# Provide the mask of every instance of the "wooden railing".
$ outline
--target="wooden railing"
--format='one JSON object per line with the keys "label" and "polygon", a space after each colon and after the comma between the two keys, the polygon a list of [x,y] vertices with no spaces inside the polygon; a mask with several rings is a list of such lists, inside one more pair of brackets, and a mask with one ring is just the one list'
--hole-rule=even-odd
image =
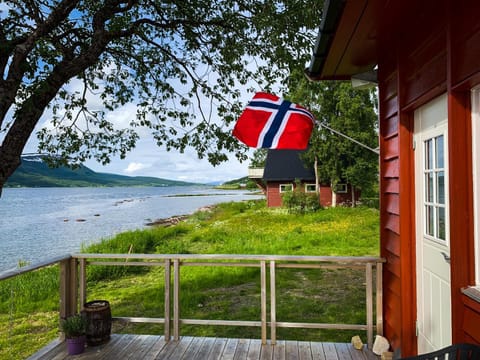
{"label": "wooden railing", "polygon": [[[159,266],[164,268],[164,316],[156,318],[130,317],[117,317],[112,319],[135,323],[152,323],[163,324],[165,339],[179,340],[181,325],[216,325],[261,327],[262,344],[267,343],[267,329],[270,328],[270,342],[276,344],[276,329],[282,328],[331,329],[366,331],[368,346],[372,347],[374,331],[379,335],[383,335],[382,294],[382,265],[385,259],[373,257],[290,256],[256,255],[209,255],[177,254],[173,255],[145,254],[76,254],[71,256],[61,257],[39,264],[18,269],[0,274],[1,280],[56,263],[60,263],[60,317],[62,318],[78,312],[87,299],[87,282],[86,269],[88,265],[113,266]],[[341,324],[302,322],[285,322],[277,321],[277,297],[276,270],[282,268],[315,269],[363,268],[365,272],[366,306],[366,324]],[[261,315],[259,321],[215,320],[185,319],[181,317],[180,300],[181,268],[186,266],[219,267],[240,267],[259,268],[260,280],[260,301]],[[268,306],[270,310],[269,321],[267,314]]]}

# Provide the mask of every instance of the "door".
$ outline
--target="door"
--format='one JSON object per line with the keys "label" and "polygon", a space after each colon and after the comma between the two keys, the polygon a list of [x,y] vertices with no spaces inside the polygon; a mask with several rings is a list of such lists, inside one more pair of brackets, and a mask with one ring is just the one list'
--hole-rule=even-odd
{"label": "door", "polygon": [[417,291],[417,318],[418,350],[419,354],[428,352],[442,348],[451,344],[451,312],[449,226],[448,189],[448,146],[447,119],[447,96],[443,95],[420,108],[415,112],[414,125],[416,209],[416,269]]}

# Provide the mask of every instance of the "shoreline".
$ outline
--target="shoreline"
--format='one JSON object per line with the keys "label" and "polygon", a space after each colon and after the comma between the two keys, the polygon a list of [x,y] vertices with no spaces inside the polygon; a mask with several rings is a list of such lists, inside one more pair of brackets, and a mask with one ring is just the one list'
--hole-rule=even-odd
{"label": "shoreline", "polygon": [[188,219],[193,214],[197,212],[203,212],[210,211],[217,205],[215,204],[213,205],[209,205],[203,206],[194,211],[192,214],[178,215],[171,216],[166,218],[159,218],[145,224],[145,226],[158,226],[167,227],[176,225]]}

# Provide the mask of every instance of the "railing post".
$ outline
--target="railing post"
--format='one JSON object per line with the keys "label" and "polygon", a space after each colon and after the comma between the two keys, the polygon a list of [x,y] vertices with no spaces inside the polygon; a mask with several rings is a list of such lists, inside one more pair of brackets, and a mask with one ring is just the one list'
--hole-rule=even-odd
{"label": "railing post", "polygon": [[264,346],[267,342],[267,304],[266,281],[266,260],[260,261],[261,293],[261,341]]}
{"label": "railing post", "polygon": [[383,265],[381,262],[377,262],[376,265],[376,331],[378,335],[383,335]]}
{"label": "railing post", "polygon": [[78,287],[77,260],[73,258],[69,258],[60,262],[60,306],[59,315],[61,319],[62,319],[75,314],[78,310],[77,298],[78,294]]}
{"label": "railing post", "polygon": [[85,304],[87,300],[86,287],[86,259],[80,259],[79,262],[80,266],[79,275],[79,292],[80,306],[80,310],[83,310],[84,304]]}
{"label": "railing post", "polygon": [[368,262],[366,265],[366,309],[367,331],[367,340],[368,346],[371,350],[373,343],[373,287],[372,280],[373,282],[372,267],[372,263]]}
{"label": "railing post", "polygon": [[173,336],[175,341],[178,341],[180,337],[180,302],[179,298],[180,294],[180,268],[179,259],[174,259],[174,286],[173,293],[174,291],[173,299],[174,303],[173,316],[174,316],[173,323]]}
{"label": "railing post", "polygon": [[171,280],[171,259],[166,259],[164,269],[165,274],[164,281],[164,335],[165,341],[169,342],[171,337],[170,332],[171,320],[170,316],[171,312],[171,306],[170,302],[171,296],[170,292],[171,292],[170,288]]}
{"label": "railing post", "polygon": [[276,344],[276,289],[275,268],[276,264],[274,260],[273,259],[270,263],[270,302],[271,312],[270,316],[271,324],[271,344],[274,345]]}

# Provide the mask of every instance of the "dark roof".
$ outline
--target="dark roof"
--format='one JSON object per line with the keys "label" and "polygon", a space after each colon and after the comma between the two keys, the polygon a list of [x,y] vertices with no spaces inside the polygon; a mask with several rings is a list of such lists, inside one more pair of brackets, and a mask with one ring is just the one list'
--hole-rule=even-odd
{"label": "dark roof", "polygon": [[267,154],[263,178],[266,181],[292,181],[296,179],[303,180],[315,180],[315,174],[313,166],[309,168],[305,167],[300,155],[306,151],[302,150],[277,150],[269,149]]}

